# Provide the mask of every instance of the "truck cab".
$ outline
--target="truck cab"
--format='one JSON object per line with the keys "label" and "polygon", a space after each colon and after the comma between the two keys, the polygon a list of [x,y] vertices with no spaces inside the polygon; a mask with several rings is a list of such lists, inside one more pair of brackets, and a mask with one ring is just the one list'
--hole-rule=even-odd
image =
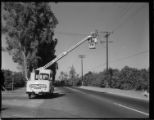
{"label": "truck cab", "polygon": [[32,98],[32,95],[39,95],[48,94],[52,94],[54,91],[54,89],[52,75],[52,71],[48,69],[36,69],[36,70],[32,72],[30,76],[30,80],[27,81],[26,88],[26,93],[27,93],[29,98]]}

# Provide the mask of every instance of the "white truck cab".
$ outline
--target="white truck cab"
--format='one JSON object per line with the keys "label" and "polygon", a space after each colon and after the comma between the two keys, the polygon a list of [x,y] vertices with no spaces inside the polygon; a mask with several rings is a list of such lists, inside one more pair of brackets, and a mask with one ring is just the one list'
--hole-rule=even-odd
{"label": "white truck cab", "polygon": [[27,92],[29,99],[30,97],[31,99],[32,95],[37,95],[48,94],[52,94],[54,90],[52,75],[52,71],[48,69],[36,69],[35,71],[31,73],[30,80],[27,81],[26,88],[26,94]]}

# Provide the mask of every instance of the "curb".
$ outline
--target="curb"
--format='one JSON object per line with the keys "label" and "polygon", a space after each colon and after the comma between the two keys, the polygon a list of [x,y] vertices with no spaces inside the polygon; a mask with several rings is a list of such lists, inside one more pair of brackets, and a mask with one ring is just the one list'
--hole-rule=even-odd
{"label": "curb", "polygon": [[142,100],[149,101],[149,95],[147,98],[143,98],[131,96],[122,94],[119,94],[111,92],[103,91],[95,90],[88,88],[90,89],[80,87],[79,88],[87,90],[95,91],[99,92],[103,92],[115,95],[126,97],[138,99]]}

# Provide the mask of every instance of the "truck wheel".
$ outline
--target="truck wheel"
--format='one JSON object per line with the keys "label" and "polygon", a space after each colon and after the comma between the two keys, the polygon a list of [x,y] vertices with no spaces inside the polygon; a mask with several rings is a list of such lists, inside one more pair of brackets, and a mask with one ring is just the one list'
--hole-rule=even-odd
{"label": "truck wheel", "polygon": [[53,94],[53,90],[50,90],[50,94],[52,97]]}
{"label": "truck wheel", "polygon": [[53,92],[50,92],[50,95],[53,96]]}
{"label": "truck wheel", "polygon": [[28,94],[28,98],[31,99],[32,98],[32,94]]}

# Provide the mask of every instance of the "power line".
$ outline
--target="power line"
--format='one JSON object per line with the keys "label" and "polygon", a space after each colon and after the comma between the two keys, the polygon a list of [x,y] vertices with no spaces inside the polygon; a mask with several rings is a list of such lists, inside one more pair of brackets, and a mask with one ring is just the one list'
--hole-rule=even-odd
{"label": "power line", "polygon": [[121,58],[118,59],[113,61],[109,61],[112,62],[110,63],[122,60],[127,59],[131,57],[134,57],[139,55],[144,54],[148,52],[149,52],[149,50],[145,50],[145,51],[140,52],[132,55]]}
{"label": "power line", "polygon": [[142,5],[140,8],[136,9],[136,11],[131,14],[132,15],[128,17],[124,22],[124,19],[122,23],[121,21],[121,25],[120,23],[116,28],[115,26],[115,29],[113,29],[114,33],[116,29],[116,32],[120,27],[123,27],[121,26],[131,18],[131,20],[133,16],[134,18],[135,14],[137,14],[139,11],[140,10],[146,6],[147,5]]}
{"label": "power line", "polygon": [[[89,34],[77,33],[70,32],[56,31],[55,29],[55,33],[58,34],[70,36],[85,36]],[[119,18],[121,19],[119,20],[123,20],[120,18],[123,18],[126,14],[127,16],[128,11],[132,8],[132,6],[130,3],[129,6],[127,8],[122,14]],[[122,23],[121,21],[113,30],[114,31],[118,29],[128,20],[129,20],[128,18],[125,22],[124,19]],[[130,18],[133,18],[131,16],[136,14],[139,10],[143,8],[145,5],[144,5],[139,8],[134,12],[132,13],[135,13],[131,15]]]}
{"label": "power line", "polygon": [[129,2],[127,7],[121,16],[118,17],[121,18],[124,16],[125,16],[132,6],[131,3],[130,4]]}
{"label": "power line", "polygon": [[[127,9],[126,7],[124,11],[119,17],[120,19],[116,22],[120,21],[119,25],[121,22],[123,17],[127,15],[128,11],[132,8],[132,5],[129,3],[127,7]],[[117,24],[116,28],[118,26]],[[114,24],[115,24],[115,23],[114,22]]]}
{"label": "power line", "polygon": [[[77,33],[70,32],[56,31],[55,29],[55,33],[58,34],[70,36],[84,36],[89,34]],[[132,6],[130,3],[126,9],[119,18],[120,18],[120,21],[122,17],[123,19],[123,16],[127,15],[128,11],[132,8]],[[121,24],[117,25],[113,31],[114,31],[120,27],[124,22],[125,24],[125,22],[124,20]],[[138,9],[135,11],[135,15],[136,13],[137,12],[145,6],[144,4],[143,6],[142,6]],[[134,15],[133,13],[132,15]],[[131,16],[130,15],[130,17],[131,17]]]}
{"label": "power line", "polygon": [[[140,52],[132,55],[121,58],[120,58],[116,60],[110,61],[110,63],[116,62],[122,60],[126,59],[137,56],[143,54],[147,53],[148,51],[149,53],[149,50],[145,50],[145,51]],[[102,64],[100,64],[95,67],[91,68],[93,69],[101,67],[106,65],[106,63]]]}
{"label": "power line", "polygon": [[[70,36],[84,36],[89,34],[78,33],[68,32],[59,31],[55,31],[56,34],[58,34]],[[126,14],[130,8],[129,6],[126,10],[127,11],[124,11],[120,17],[121,19],[125,14],[126,16]]]}

